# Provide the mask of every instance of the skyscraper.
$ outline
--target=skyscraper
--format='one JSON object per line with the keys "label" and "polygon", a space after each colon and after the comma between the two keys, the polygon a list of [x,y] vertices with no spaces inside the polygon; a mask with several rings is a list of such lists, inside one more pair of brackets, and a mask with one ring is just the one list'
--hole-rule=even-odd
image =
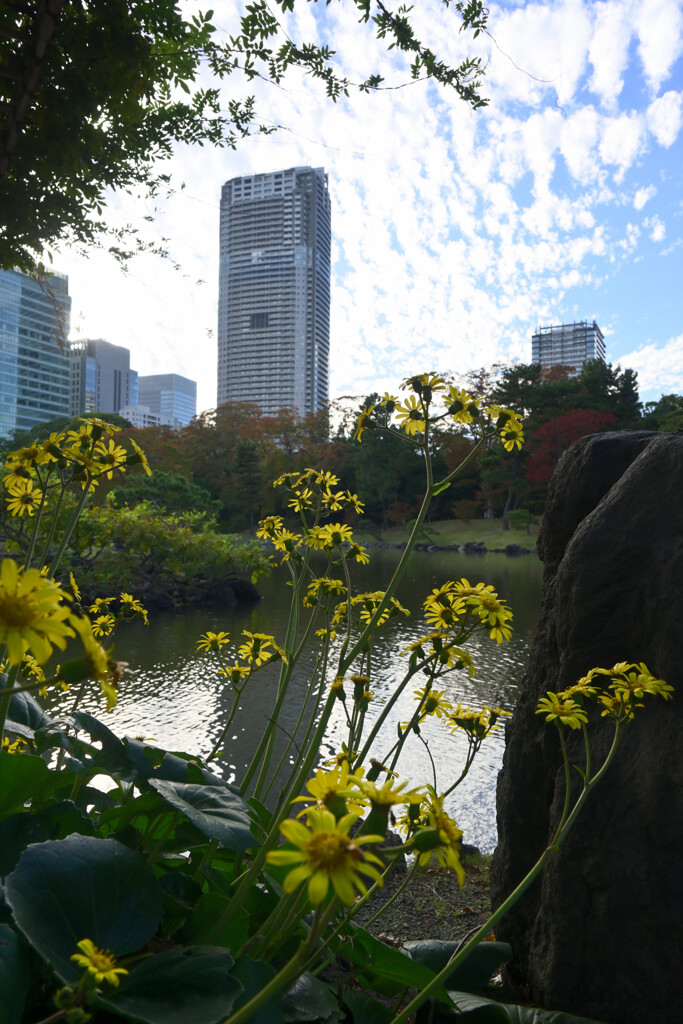
{"label": "skyscraper", "polygon": [[317,411],[328,402],[331,218],[327,176],[322,168],[298,167],[283,171],[239,177],[226,182],[222,190],[220,220],[220,267],[218,337],[218,405],[231,400],[257,403],[265,415],[284,407],[296,407],[301,414]]}
{"label": "skyscraper", "polygon": [[175,429],[188,425],[196,414],[196,402],[197,386],[196,382],[180,375],[172,374],[145,375],[138,378],[139,405],[148,407],[151,414],[158,416],[160,424],[171,426]]}
{"label": "skyscraper", "polygon": [[128,348],[99,339],[86,339],[72,342],[70,346],[71,390],[70,412],[72,416],[96,412],[117,414],[123,406],[137,403],[137,372],[130,369],[130,352]]}
{"label": "skyscraper", "polygon": [[532,337],[532,363],[540,363],[542,370],[547,370],[554,366],[560,365],[572,367],[572,376],[577,376],[585,362],[592,359],[605,360],[605,352],[604,337],[596,322],[581,321],[570,324],[554,325],[546,327],[540,327]]}
{"label": "skyscraper", "polygon": [[37,424],[69,413],[69,362],[66,339],[69,333],[71,301],[68,292],[68,279],[64,275],[50,274],[42,284],[35,278],[14,270],[1,270],[0,275],[0,436],[7,437],[16,429],[27,431]]}

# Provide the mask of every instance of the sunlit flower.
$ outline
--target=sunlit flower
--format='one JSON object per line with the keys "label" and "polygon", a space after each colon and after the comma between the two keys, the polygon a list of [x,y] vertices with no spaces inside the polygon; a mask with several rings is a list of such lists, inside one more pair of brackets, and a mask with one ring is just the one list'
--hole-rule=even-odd
{"label": "sunlit flower", "polygon": [[214,651],[218,651],[223,646],[229,642],[229,634],[222,631],[218,633],[207,631],[200,639],[196,645],[197,650]]}
{"label": "sunlit flower", "polygon": [[89,611],[94,614],[99,614],[108,611],[109,605],[116,599],[113,597],[107,597],[105,598],[96,598],[93,603],[89,607]]}
{"label": "sunlit flower", "polygon": [[148,625],[148,614],[146,610],[139,600],[135,598],[130,593],[122,592],[119,596],[121,614],[126,617],[130,616],[142,618],[145,624]]}
{"label": "sunlit flower", "polygon": [[241,665],[236,660],[233,665],[225,666],[219,669],[219,674],[225,678],[238,690],[251,673],[251,668],[247,666]]}
{"label": "sunlit flower", "polygon": [[357,513],[361,515],[364,510],[364,503],[360,501],[357,495],[349,491],[346,491],[346,500],[348,505],[354,509]]}
{"label": "sunlit flower", "polygon": [[112,632],[116,624],[114,616],[110,614],[101,615],[92,620],[92,630],[95,637],[109,636]]}
{"label": "sunlit flower", "polygon": [[273,636],[260,633],[252,633],[244,629],[241,634],[248,639],[238,648],[238,655],[247,660],[252,664],[258,667],[279,656],[287,663],[287,658],[285,652],[275,641]]}
{"label": "sunlit flower", "polygon": [[358,563],[365,564],[369,564],[370,561],[370,557],[365,548],[356,542],[352,542],[346,557],[349,558],[354,558]]}
{"label": "sunlit flower", "polygon": [[443,797],[437,795],[433,788],[428,785],[429,797],[422,809],[428,825],[414,836],[411,843],[418,852],[418,861],[421,866],[427,866],[433,855],[442,867],[455,869],[460,887],[464,882],[464,871],[460,858],[462,830],[458,828],[457,823],[443,810]]}
{"label": "sunlit flower", "polygon": [[644,705],[633,700],[630,695],[620,690],[612,695],[606,693],[600,694],[597,699],[603,706],[602,717],[609,717],[616,721],[626,721],[634,718],[635,708],[643,707]]}
{"label": "sunlit flower", "polygon": [[[338,819],[349,813],[362,814],[367,802],[352,785],[356,780],[356,773],[350,777],[348,760],[344,760],[329,770],[317,769],[314,778],[307,782],[305,786],[310,796],[303,795],[294,799],[292,803],[303,801],[309,803],[312,796],[319,808],[330,810]],[[299,813],[298,817],[305,815],[310,807]],[[363,771],[361,767],[358,777],[362,776]]]}
{"label": "sunlit flower", "polygon": [[144,452],[133,438],[130,438],[130,443],[136,453],[133,455],[128,455],[126,461],[128,465],[135,464],[140,464],[147,475],[151,476],[152,472]]}
{"label": "sunlit flower", "polygon": [[119,985],[120,977],[129,973],[126,969],[116,966],[117,960],[109,951],[100,949],[94,945],[90,939],[84,939],[76,944],[82,953],[73,954],[70,958],[94,977],[97,984],[105,982],[115,987]]}
{"label": "sunlit flower", "polygon": [[346,496],[344,491],[335,492],[331,490],[327,490],[322,493],[322,501],[330,511],[338,511],[344,507]]}
{"label": "sunlit flower", "polygon": [[422,721],[428,716],[433,715],[440,719],[448,717],[448,713],[452,710],[453,705],[444,697],[445,691],[430,690],[428,693],[425,687],[414,691],[415,699],[422,704],[420,712],[420,721]]}
{"label": "sunlit flower", "polygon": [[13,494],[22,492],[27,489],[27,484],[33,486],[34,481],[34,477],[31,471],[20,463],[15,463],[10,467],[9,465],[5,468],[11,468],[9,473],[3,477],[3,484],[8,491]]}
{"label": "sunlit flower", "polygon": [[75,635],[67,621],[70,613],[64,595],[54,581],[42,576],[38,570],[31,569],[20,572],[12,559],[4,559],[0,568],[0,644],[6,644],[9,665],[19,664],[25,652],[31,652],[41,665],[51,656],[53,643],[62,650],[66,647],[66,638]]}
{"label": "sunlit flower", "polygon": [[268,516],[261,520],[256,531],[256,536],[263,539],[268,539],[274,537],[281,528],[283,524],[282,516]]}
{"label": "sunlit flower", "polygon": [[500,437],[505,450],[511,452],[516,448],[521,449],[524,443],[523,424],[521,420],[516,418],[510,417],[500,431]]}
{"label": "sunlit flower", "polygon": [[101,467],[106,468],[105,473],[107,479],[112,480],[114,470],[118,469],[122,472],[125,472],[128,455],[125,449],[110,438],[107,442],[100,440],[96,443],[94,451],[94,457]]}
{"label": "sunlit flower", "polygon": [[409,783],[405,781],[397,783],[389,776],[380,787],[376,783],[363,779],[352,779],[373,807],[388,808],[398,804],[414,803],[424,797],[418,790],[412,789],[404,792]]}
{"label": "sunlit flower", "polygon": [[448,414],[452,417],[453,422],[467,424],[472,423],[475,418],[479,415],[479,402],[467,391],[450,385],[445,400]]}
{"label": "sunlit flower", "polygon": [[345,542],[352,540],[352,529],[348,525],[339,523],[326,524],[322,529],[321,536],[325,541],[325,547],[338,546]]}
{"label": "sunlit flower", "polygon": [[562,699],[558,693],[547,691],[547,697],[539,699],[536,714],[545,714],[547,722],[554,721],[558,724],[566,725],[573,729],[579,729],[588,721],[586,713],[579,704],[570,699]]}
{"label": "sunlit flower", "polygon": [[295,492],[293,499],[288,502],[288,506],[297,512],[304,511],[312,506],[313,499],[313,492],[308,488],[303,489],[305,490]]}
{"label": "sunlit flower", "polygon": [[381,860],[371,852],[361,849],[365,844],[384,842],[384,837],[379,835],[349,836],[349,830],[359,817],[355,814],[347,814],[338,821],[330,811],[312,808],[307,815],[308,828],[299,821],[288,819],[281,823],[280,830],[286,839],[299,849],[295,850],[280,849],[269,852],[266,858],[269,863],[282,866],[293,865],[283,884],[286,893],[294,892],[304,881],[308,880],[308,899],[316,907],[324,901],[331,886],[343,904],[350,905],[355,901],[355,889],[365,894],[367,887],[362,875],[381,883],[381,874],[374,865],[384,868]]}

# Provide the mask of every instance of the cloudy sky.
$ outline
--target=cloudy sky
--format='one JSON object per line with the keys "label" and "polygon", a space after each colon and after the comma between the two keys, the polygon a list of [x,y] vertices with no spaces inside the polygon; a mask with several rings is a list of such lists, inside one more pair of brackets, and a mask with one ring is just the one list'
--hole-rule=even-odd
{"label": "cloudy sky", "polygon": [[[397,88],[329,103],[317,83],[294,74],[279,87],[258,81],[253,89],[260,118],[281,130],[243,142],[236,152],[180,148],[170,168],[178,191],[156,208],[111,199],[114,219],[154,215],[153,241],[165,236],[182,273],[155,257],[137,257],[124,276],[108,256],[94,254],[85,260],[64,251],[55,258],[55,268],[69,273],[73,302],[72,337],[101,337],[129,347],[138,373],[177,372],[198,381],[198,409],[215,406],[219,199],[222,183],[230,177],[303,165],[323,166],[329,175],[333,219],[330,397],[395,388],[401,377],[426,369],[462,372],[497,362],[530,361],[530,334],[540,325],[594,318],[605,334],[608,360],[637,370],[643,400],[683,390],[683,3],[679,0],[563,0],[541,3],[491,3],[488,34],[475,41],[458,31],[458,17],[435,0],[419,0],[413,16],[417,34],[449,64],[478,53],[486,59],[487,108],[473,113],[450,91],[429,82],[410,84],[405,60],[383,49],[347,2],[314,5],[299,2],[285,29],[297,40],[325,42],[337,51],[338,70],[356,82],[379,70]],[[223,33],[235,33],[241,4],[220,0],[213,20]],[[237,76],[224,84],[225,101],[247,90]]]}

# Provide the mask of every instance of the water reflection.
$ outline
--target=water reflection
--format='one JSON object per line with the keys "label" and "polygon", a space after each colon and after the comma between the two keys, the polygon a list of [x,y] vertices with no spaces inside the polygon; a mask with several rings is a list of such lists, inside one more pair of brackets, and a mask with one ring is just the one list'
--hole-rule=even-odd
{"label": "water reflection", "polygon": [[[197,657],[195,643],[205,630],[226,630],[235,638],[242,629],[285,635],[289,590],[284,585],[283,572],[258,584],[265,600],[231,609],[194,609],[181,613],[155,613],[150,628],[131,623],[120,636],[115,654],[130,663],[130,671],[122,681],[120,703],[105,721],[118,734],[152,737],[163,747],[207,755],[220,733],[231,704],[231,696],[207,657]],[[397,595],[413,615],[386,623],[376,648],[372,684],[376,696],[367,714],[368,727],[403,675],[405,662],[399,651],[428,630],[421,614],[421,601],[432,588],[451,578],[490,582],[515,610],[515,631],[510,642],[501,646],[482,638],[469,646],[478,672],[474,680],[465,672],[455,672],[438,683],[452,703],[489,704],[512,710],[540,609],[541,564],[532,556],[513,559],[502,555],[465,556],[449,552],[428,553],[416,552]],[[495,846],[495,780],[503,754],[503,730],[489,738],[465,782],[451,795],[447,808],[465,831],[465,839],[488,851]],[[260,671],[243,695],[228,741],[229,757],[221,763],[226,779],[240,778],[260,738],[275,698],[278,670],[275,666]],[[443,789],[459,774],[467,744],[435,721],[424,729]],[[274,757],[279,759],[296,724],[313,663],[300,663],[279,722],[280,727]],[[429,757],[418,737],[410,736],[399,766],[402,777],[417,785],[433,780]],[[375,552],[370,567],[355,567],[358,586],[365,590],[380,589],[387,581],[401,553],[391,550]],[[395,742],[397,722],[407,720],[414,709],[413,692],[420,684],[416,679],[395,706],[372,754],[381,758]],[[321,758],[329,757],[347,737],[342,708],[333,718]],[[82,701],[81,708],[100,715],[103,706],[94,693]],[[72,697],[53,698],[52,708],[69,708]]]}

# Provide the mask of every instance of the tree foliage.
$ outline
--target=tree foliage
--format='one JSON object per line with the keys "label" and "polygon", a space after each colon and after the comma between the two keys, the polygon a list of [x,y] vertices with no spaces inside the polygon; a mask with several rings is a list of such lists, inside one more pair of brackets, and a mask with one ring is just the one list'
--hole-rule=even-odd
{"label": "tree foliage", "polygon": [[[325,46],[296,42],[288,32],[287,19],[295,0],[281,0],[273,6],[262,0],[247,5],[237,35],[222,42],[212,21],[213,11],[186,16],[180,0],[57,0],[28,4],[12,0],[0,9],[0,268],[18,267],[30,273],[47,248],[65,241],[87,246],[109,236],[110,252],[125,261],[142,245],[139,232],[131,226],[110,233],[103,217],[107,188],[154,197],[169,186],[169,175],[157,169],[158,160],[171,156],[177,143],[234,147],[247,134],[274,130],[258,122],[251,96],[227,102],[220,95],[220,81],[236,72],[249,81],[258,76],[277,82],[294,66],[323,82],[327,95],[334,101],[354,88],[366,91],[383,87],[381,76],[374,73],[355,84],[335,70],[334,51]],[[463,100],[475,108],[485,103],[480,94],[482,67],[478,57],[451,68],[415,35],[408,7],[391,10],[379,0],[345,0],[389,47],[407,54],[413,79],[428,77],[454,89]],[[459,26],[477,34],[485,29],[487,12],[480,0],[458,3],[442,0],[453,12]],[[200,83],[208,73],[209,87]]]}

